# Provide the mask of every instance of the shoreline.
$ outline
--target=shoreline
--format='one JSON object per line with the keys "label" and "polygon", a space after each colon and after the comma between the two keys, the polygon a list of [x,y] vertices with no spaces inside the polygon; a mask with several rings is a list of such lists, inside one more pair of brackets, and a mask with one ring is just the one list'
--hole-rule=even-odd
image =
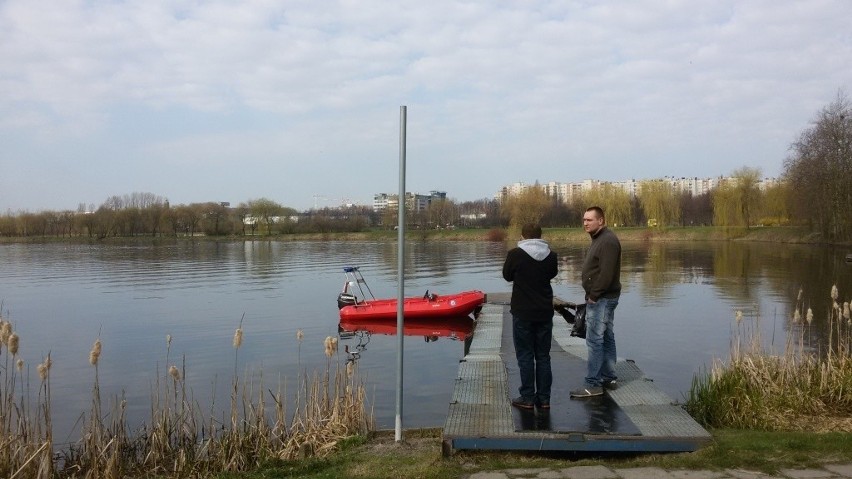
{"label": "shoreline", "polygon": [[[663,228],[631,227],[612,227],[621,241],[636,242],[742,241],[793,244],[806,244],[824,246],[851,246],[852,241],[826,241],[820,234],[801,227],[768,227],[736,228],[705,226]],[[242,241],[396,241],[399,233],[393,230],[371,230],[360,232],[306,233],[240,236],[208,236],[204,235],[186,236],[113,236],[102,238],[84,236],[62,237],[0,237],[0,244],[29,243],[120,243],[144,241],[225,241],[229,242]],[[498,229],[471,228],[447,230],[411,230],[406,232],[406,240],[466,241],[501,241]],[[542,237],[549,242],[588,242],[588,235],[580,227],[544,228]],[[503,238],[508,237],[508,230],[502,228]]]}

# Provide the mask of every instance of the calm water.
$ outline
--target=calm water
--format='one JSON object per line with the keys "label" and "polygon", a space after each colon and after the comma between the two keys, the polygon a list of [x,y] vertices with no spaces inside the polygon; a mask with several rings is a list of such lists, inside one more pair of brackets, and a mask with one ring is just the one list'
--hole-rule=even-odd
{"label": "calm water", "polygon": [[[292,390],[299,372],[325,370],[324,338],[338,335],[336,296],[343,284],[344,265],[360,265],[376,297],[396,297],[396,245],[367,242],[161,242],[126,245],[0,244],[0,301],[21,338],[20,352],[36,382],[35,367],[48,352],[55,362],[51,374],[56,441],[79,438],[75,423],[90,408],[94,369],[88,362],[88,352],[98,336],[104,344],[98,372],[104,399],[125,393],[132,426],[148,420],[151,386],[170,364],[185,364],[187,382],[202,405],[217,394],[217,404],[223,404],[236,362],[240,371],[260,371],[271,388],[280,376]],[[695,372],[727,355],[736,310],[743,310],[748,325],[758,324],[766,343],[782,346],[799,288],[803,288],[805,304],[813,306],[817,320],[807,339],[818,345],[832,283],[838,285],[842,297],[849,300],[852,268],[844,262],[845,250],[811,246],[719,243],[637,244],[624,244],[623,274],[624,291],[615,316],[619,357],[632,359],[673,399],[682,399]],[[507,247],[497,243],[413,242],[406,246],[406,296],[474,289],[493,293],[511,290],[499,274]],[[412,335],[405,340],[405,392],[404,427],[442,426],[459,361],[464,355],[464,341],[441,337],[436,342]],[[346,345],[353,352],[360,343],[359,371],[367,384],[379,428],[393,428],[395,411],[396,337],[378,334],[369,336],[342,334],[340,357],[332,362],[344,364]],[[554,286],[556,294],[566,300],[580,300],[579,267],[586,244],[554,245],[562,263]],[[236,357],[232,343],[233,334],[243,316],[244,342]],[[166,334],[173,337],[170,356],[166,357]],[[305,331],[301,346],[295,337],[298,329]]]}

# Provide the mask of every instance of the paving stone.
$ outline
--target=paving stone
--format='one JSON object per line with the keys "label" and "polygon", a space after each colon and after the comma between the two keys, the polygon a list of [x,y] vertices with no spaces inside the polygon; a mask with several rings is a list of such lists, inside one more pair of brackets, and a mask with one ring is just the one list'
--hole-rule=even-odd
{"label": "paving stone", "polygon": [[568,479],[615,479],[619,477],[615,472],[604,466],[597,465],[595,466],[578,466],[562,469],[561,472],[564,477]]}
{"label": "paving stone", "polygon": [[830,471],[823,469],[783,469],[780,471],[783,476],[793,479],[807,479],[830,478],[837,477]]}
{"label": "paving stone", "polygon": [[502,472],[495,472],[478,472],[471,475],[468,479],[509,479],[509,476]]}
{"label": "paving stone", "polygon": [[633,468],[615,469],[616,473],[621,477],[625,479],[672,479],[672,476],[666,471],[664,469],[652,467],[644,467],[642,468]]}
{"label": "paving stone", "polygon": [[668,474],[677,479],[713,479],[728,478],[731,477],[723,472],[706,470],[671,470]]}
{"label": "paving stone", "polygon": [[743,470],[741,469],[727,469],[725,472],[732,477],[738,479],[783,479],[779,476],[775,476],[766,474],[760,472]]}
{"label": "paving stone", "polygon": [[560,472],[552,470],[547,470],[540,473],[535,477],[538,479],[564,479],[564,476]]}
{"label": "paving stone", "polygon": [[607,466],[575,466],[562,469],[562,475],[568,479],[614,479],[618,478],[618,474],[614,473]]}
{"label": "paving stone", "polygon": [[841,477],[852,478],[852,463],[848,464],[830,464],[823,466],[828,470],[836,474]]}
{"label": "paving stone", "polygon": [[546,468],[517,468],[515,469],[507,469],[503,471],[508,475],[512,477],[535,477],[539,474],[543,472],[550,470]]}

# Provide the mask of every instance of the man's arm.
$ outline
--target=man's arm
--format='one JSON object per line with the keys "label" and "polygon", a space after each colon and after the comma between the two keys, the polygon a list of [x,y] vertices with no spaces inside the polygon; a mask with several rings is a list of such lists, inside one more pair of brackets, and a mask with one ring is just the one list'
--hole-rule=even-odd
{"label": "man's arm", "polygon": [[553,258],[548,258],[548,268],[547,273],[549,279],[553,279],[558,273],[558,258],[555,252],[551,252],[550,256]]}
{"label": "man's arm", "polygon": [[595,301],[607,291],[615,278],[618,255],[618,247],[613,243],[607,242],[600,245],[598,256],[599,273],[595,281],[589,294],[590,298]]}
{"label": "man's arm", "polygon": [[514,281],[514,261],[512,251],[510,251],[507,255],[506,259],[504,263],[502,273],[503,277],[506,281],[510,282]]}

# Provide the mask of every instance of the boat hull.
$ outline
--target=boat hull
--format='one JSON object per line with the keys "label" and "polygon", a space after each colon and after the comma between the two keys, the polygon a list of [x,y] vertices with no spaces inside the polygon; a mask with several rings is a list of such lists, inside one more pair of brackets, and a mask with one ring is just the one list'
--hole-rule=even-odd
{"label": "boat hull", "polygon": [[[486,294],[477,290],[473,290],[454,294],[444,295],[432,295],[428,297],[421,297],[405,298],[403,304],[404,318],[408,319],[421,318],[441,318],[467,316],[478,311],[486,300]],[[357,304],[343,306],[340,310],[340,321],[356,321],[360,318],[365,320],[378,319],[393,319],[397,317],[398,299],[377,299],[361,301]]]}

